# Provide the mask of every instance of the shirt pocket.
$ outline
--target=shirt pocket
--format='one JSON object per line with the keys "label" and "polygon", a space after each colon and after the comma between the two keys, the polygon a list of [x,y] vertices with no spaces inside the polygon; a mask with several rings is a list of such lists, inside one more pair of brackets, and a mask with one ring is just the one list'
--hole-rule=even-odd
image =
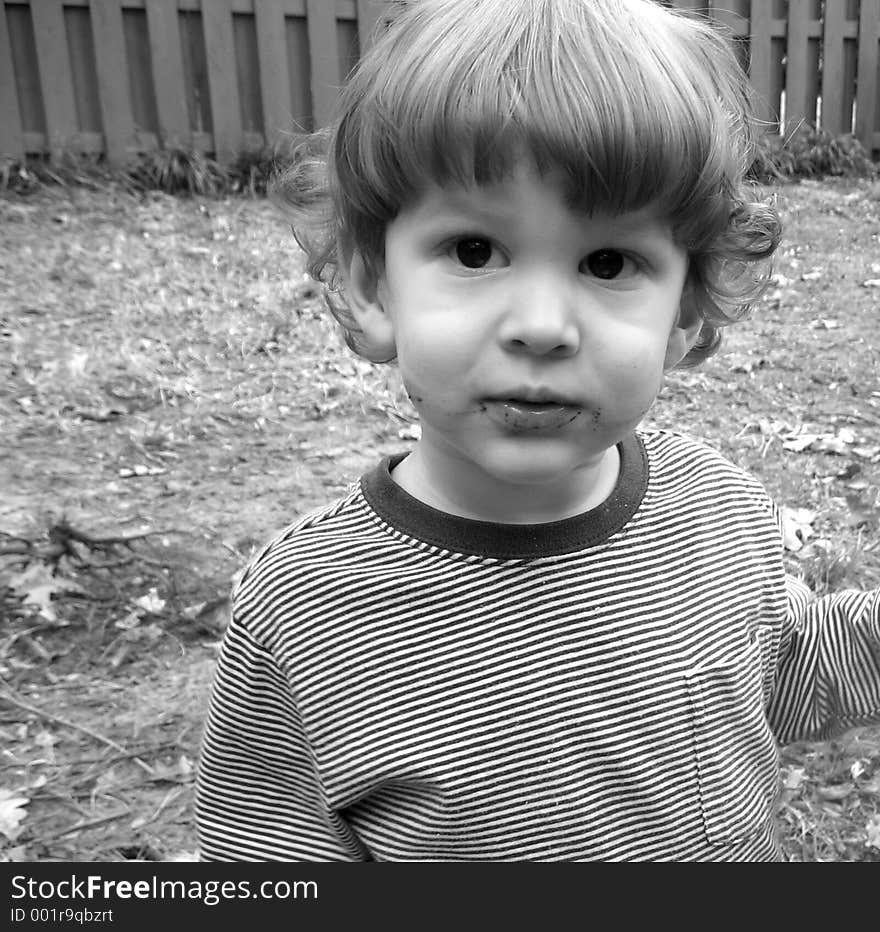
{"label": "shirt pocket", "polygon": [[728,844],[745,839],[764,829],[772,816],[777,791],[779,770],[777,745],[766,718],[764,706],[761,638],[756,637],[736,656],[722,664],[699,668],[687,676],[689,695],[692,709],[700,804],[706,836],[713,844]]}

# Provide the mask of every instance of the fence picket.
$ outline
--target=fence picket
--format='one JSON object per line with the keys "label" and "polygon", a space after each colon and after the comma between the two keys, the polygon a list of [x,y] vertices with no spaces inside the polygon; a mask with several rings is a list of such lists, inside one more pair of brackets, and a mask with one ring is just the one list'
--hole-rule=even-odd
{"label": "fence picket", "polygon": [[742,0],[712,0],[711,9],[711,15],[714,20],[724,26],[731,35],[745,37],[749,35],[749,23],[748,0],[745,0],[745,6]]}
{"label": "fence picket", "polygon": [[868,149],[880,150],[880,127],[878,123],[878,47],[880,43],[880,0],[861,0],[859,27],[859,44],[855,131],[857,136]]}
{"label": "fence picket", "polygon": [[281,0],[254,0],[261,94],[263,107],[264,131],[267,145],[275,145],[284,134],[292,129],[292,107],[289,70],[287,55],[285,18]]}
{"label": "fence picket", "polygon": [[104,136],[105,154],[112,163],[124,162],[135,146],[128,64],[127,66],[121,7],[113,3],[92,3],[91,8],[91,20],[94,42],[95,62]]}
{"label": "fence picket", "polygon": [[753,2],[749,24],[749,74],[751,83],[755,93],[756,116],[765,124],[772,128],[778,123],[778,101],[773,100],[772,63],[772,8],[766,4]]}
{"label": "fence picket", "polygon": [[830,4],[826,6],[824,21],[823,46],[821,128],[835,134],[851,131],[850,120],[844,112],[844,22],[845,10],[842,4]]}
{"label": "fence picket", "polygon": [[808,52],[808,27],[810,12],[810,0],[789,0],[789,10],[787,44],[785,131],[788,135],[805,121],[815,119],[808,105],[808,81],[807,74]]}
{"label": "fence picket", "polygon": [[357,15],[358,41],[361,54],[369,47],[377,23],[381,17],[388,0],[357,0]]}
{"label": "fence picket", "polygon": [[179,25],[177,0],[146,0],[146,9],[153,77],[159,124],[159,146],[182,147],[190,143],[190,129],[184,90],[185,84]]}
{"label": "fence picket", "polygon": [[0,6],[0,158],[5,157],[21,160],[25,154],[24,138],[12,57],[12,51],[5,9]]}
{"label": "fence picket", "polygon": [[307,0],[307,23],[310,52],[312,108],[315,122],[318,126],[326,124],[329,120],[333,111],[339,84],[339,67],[335,4],[324,0]]}
{"label": "fence picket", "polygon": [[59,159],[65,150],[75,147],[78,130],[70,59],[63,13],[62,0],[31,0],[31,8],[38,68],[47,130],[47,148],[52,159]]}
{"label": "fence picket", "polygon": [[221,162],[231,161],[243,148],[240,95],[238,86],[230,0],[213,0],[202,5],[202,25],[204,34],[213,131],[213,146],[216,159]]}

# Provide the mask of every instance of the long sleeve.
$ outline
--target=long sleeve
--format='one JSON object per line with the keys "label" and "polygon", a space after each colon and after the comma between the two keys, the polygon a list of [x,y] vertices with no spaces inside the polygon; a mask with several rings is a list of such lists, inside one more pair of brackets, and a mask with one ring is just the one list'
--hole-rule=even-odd
{"label": "long sleeve", "polygon": [[783,744],[798,740],[826,740],[852,727],[880,720],[880,591],[844,591],[816,599],[804,584],[788,578],[788,628],[783,639],[776,683],[769,708],[770,721],[778,740]]}
{"label": "long sleeve", "polygon": [[320,782],[287,679],[268,650],[233,618],[225,635],[216,671],[199,764],[196,794],[196,813],[201,861],[357,861],[371,858],[345,821],[324,805]]}

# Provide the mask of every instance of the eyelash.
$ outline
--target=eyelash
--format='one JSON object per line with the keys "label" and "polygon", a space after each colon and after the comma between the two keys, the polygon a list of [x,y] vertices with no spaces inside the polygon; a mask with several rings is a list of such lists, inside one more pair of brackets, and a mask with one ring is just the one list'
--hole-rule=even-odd
{"label": "eyelash", "polygon": [[[485,261],[490,261],[491,256],[500,249],[489,238],[478,235],[458,236],[450,242],[445,250],[447,254],[454,254],[454,259],[464,268],[476,273],[484,270],[485,265],[473,266],[466,265],[462,259],[459,251],[462,245],[467,244],[489,246],[490,254]],[[603,248],[590,252],[581,263],[586,263],[592,258],[606,254],[620,258],[622,267],[628,261],[632,263],[637,271],[641,271],[645,264],[637,258],[621,250],[610,248]],[[614,281],[619,277],[619,273],[608,277],[596,276],[600,281]]]}

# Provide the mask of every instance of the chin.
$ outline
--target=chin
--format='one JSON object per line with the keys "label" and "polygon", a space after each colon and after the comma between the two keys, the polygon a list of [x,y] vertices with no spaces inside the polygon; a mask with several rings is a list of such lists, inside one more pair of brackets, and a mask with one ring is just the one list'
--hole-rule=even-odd
{"label": "chin", "polygon": [[566,480],[579,470],[595,464],[604,453],[605,449],[592,453],[575,454],[572,450],[561,450],[555,445],[548,444],[544,445],[534,444],[533,448],[511,450],[502,448],[487,453],[480,458],[479,464],[483,471],[499,482],[515,486],[549,486]]}

